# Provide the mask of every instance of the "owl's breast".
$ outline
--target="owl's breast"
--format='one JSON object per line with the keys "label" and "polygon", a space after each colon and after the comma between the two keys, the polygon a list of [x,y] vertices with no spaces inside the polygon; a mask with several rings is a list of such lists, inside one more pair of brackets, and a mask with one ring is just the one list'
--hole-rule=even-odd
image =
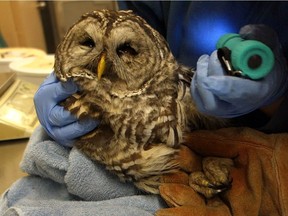
{"label": "owl's breast", "polygon": [[130,144],[147,145],[161,143],[165,143],[170,146],[176,146],[182,139],[182,132],[184,129],[184,124],[180,121],[186,117],[178,116],[185,114],[181,110],[183,107],[171,96],[167,95],[160,99],[155,95],[148,95],[125,98],[118,98],[113,101],[108,111],[105,115],[105,122],[110,125],[115,134],[115,136],[121,139],[126,139]]}

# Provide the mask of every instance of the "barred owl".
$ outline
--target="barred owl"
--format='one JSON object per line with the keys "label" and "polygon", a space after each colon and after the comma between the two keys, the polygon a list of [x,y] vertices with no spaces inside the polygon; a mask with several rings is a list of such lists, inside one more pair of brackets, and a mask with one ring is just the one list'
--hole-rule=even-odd
{"label": "barred owl", "polygon": [[203,128],[217,128],[223,124],[222,120],[202,115],[196,109],[189,91],[189,85],[193,74],[193,70],[178,64],[173,56],[165,39],[141,18],[130,11],[116,11],[100,10],[86,14],[68,30],[63,41],[58,46],[55,57],[55,71],[58,78],[64,82],[68,79],[72,79],[79,87],[80,91],[63,102],[63,106],[74,114],[80,119],[89,118],[100,120],[100,125],[93,131],[78,139],[76,146],[90,158],[105,165],[107,169],[119,176],[123,181],[131,181],[139,188],[145,192],[158,193],[159,177],[163,174],[173,172],[178,169],[177,152],[185,134],[193,130]]}

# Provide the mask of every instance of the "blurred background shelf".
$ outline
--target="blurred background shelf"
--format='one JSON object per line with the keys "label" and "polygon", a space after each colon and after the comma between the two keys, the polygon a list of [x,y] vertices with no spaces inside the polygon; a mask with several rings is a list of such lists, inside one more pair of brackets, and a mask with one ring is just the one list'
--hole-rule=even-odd
{"label": "blurred background shelf", "polygon": [[57,46],[70,26],[79,19],[82,14],[95,10],[102,9],[110,9],[114,10],[118,9],[116,1],[109,1],[111,0],[101,1],[97,0],[91,1],[80,1],[70,0],[60,1],[31,0],[29,1],[0,1],[0,31],[6,42],[8,47],[32,47],[44,50],[45,51],[50,54],[54,53]]}

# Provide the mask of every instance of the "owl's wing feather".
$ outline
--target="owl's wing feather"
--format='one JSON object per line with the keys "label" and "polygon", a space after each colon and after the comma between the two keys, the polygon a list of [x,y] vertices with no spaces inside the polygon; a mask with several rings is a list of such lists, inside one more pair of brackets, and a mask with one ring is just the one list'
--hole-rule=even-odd
{"label": "owl's wing feather", "polygon": [[179,80],[187,85],[187,87],[190,87],[191,82],[193,77],[195,73],[194,69],[189,67],[183,66],[185,65],[180,65],[178,71],[179,76]]}

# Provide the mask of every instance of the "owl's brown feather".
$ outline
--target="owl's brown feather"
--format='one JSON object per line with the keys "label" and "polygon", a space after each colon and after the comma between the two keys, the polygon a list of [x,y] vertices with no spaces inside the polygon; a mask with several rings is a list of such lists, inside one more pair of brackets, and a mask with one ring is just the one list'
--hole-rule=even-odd
{"label": "owl's brown feather", "polygon": [[[115,173],[123,180],[133,181],[138,188],[148,192],[158,193],[159,176],[165,173],[173,172],[178,169],[177,156],[178,148],[186,133],[196,129],[205,128],[215,128],[223,125],[223,121],[215,118],[205,116],[197,111],[191,97],[189,85],[193,75],[192,70],[178,64],[171,53],[167,44],[163,37],[142,19],[129,11],[111,11],[103,10],[91,12],[87,14],[69,30],[56,52],[55,71],[58,77],[63,81],[72,78],[79,86],[81,90],[75,95],[63,102],[64,107],[80,118],[94,118],[101,121],[99,127],[79,139],[76,146],[90,158],[106,165],[107,169]],[[105,55],[106,68],[101,79],[97,79],[97,65]]]}

